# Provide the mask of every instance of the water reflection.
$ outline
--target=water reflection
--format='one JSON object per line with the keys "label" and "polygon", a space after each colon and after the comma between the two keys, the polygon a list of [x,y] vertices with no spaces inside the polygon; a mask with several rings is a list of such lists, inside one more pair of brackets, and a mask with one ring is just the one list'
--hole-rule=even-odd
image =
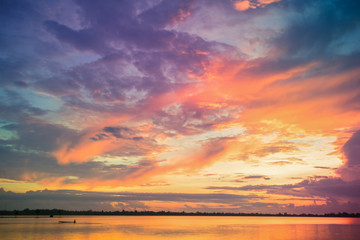
{"label": "water reflection", "polygon": [[[349,239],[347,240],[358,239],[360,232],[360,219],[350,218],[324,218],[290,217],[225,217],[203,216],[95,216],[91,217],[79,216],[66,218],[0,218],[0,227],[1,239],[5,240],[16,239],[68,239],[72,240],[93,239],[140,239],[144,240],[153,239],[252,239],[276,239],[280,240],[291,239]],[[77,224],[59,224],[58,220],[67,221],[72,221],[76,218]]]}

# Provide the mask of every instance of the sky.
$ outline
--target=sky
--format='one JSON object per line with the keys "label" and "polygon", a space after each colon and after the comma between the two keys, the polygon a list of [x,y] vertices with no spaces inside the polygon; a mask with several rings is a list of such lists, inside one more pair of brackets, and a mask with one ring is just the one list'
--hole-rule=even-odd
{"label": "sky", "polygon": [[87,0],[0,0],[0,209],[53,208],[85,210],[125,210],[235,212],[296,213],[360,212],[360,1],[350,0],[109,0],[105,1]]}

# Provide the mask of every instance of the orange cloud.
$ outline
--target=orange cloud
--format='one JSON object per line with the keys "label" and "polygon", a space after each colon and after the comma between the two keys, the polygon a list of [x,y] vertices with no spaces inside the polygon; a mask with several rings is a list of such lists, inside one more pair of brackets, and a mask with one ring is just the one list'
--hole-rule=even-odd
{"label": "orange cloud", "polygon": [[235,2],[234,6],[236,10],[241,11],[245,11],[249,9],[250,7],[250,1],[244,0],[246,1],[241,1]]}
{"label": "orange cloud", "polygon": [[253,1],[243,0],[241,1],[236,1],[234,4],[234,8],[239,11],[245,11],[251,8],[251,9],[262,8],[269,4],[276,2],[282,1],[280,0],[261,0]]}
{"label": "orange cloud", "polygon": [[[224,138],[208,142],[188,150],[187,154],[166,160],[166,164],[157,162],[160,154],[169,150],[165,147],[161,149],[150,149],[143,157],[151,160],[152,164],[148,166],[142,166],[132,165],[136,170],[119,179],[109,180],[94,178],[81,184],[93,187],[102,186],[133,186],[149,181],[154,178],[178,171],[189,172],[207,167],[219,161],[230,160],[246,160],[247,156],[260,154],[265,145],[260,138],[275,132],[280,132],[283,138],[276,139],[276,141],[298,134],[321,134],[340,138],[333,144],[337,146],[337,155],[341,156],[340,148],[348,136],[334,129],[355,126],[359,124],[360,115],[355,111],[344,111],[342,104],[354,96],[348,91],[331,96],[331,91],[340,87],[349,80],[359,75],[359,70],[329,75],[315,76],[307,76],[307,72],[318,69],[321,63],[313,63],[302,65],[282,71],[262,71],[261,67],[267,59],[260,59],[252,61],[233,60],[229,61],[225,58],[214,58],[207,67],[207,71],[201,76],[192,76],[198,80],[197,84],[185,85],[172,91],[152,97],[148,103],[145,111],[135,117],[148,121],[140,129],[150,137],[162,141],[169,138],[148,119],[155,113],[176,104],[193,103],[201,109],[221,109],[230,113],[232,108],[241,109],[236,117],[223,122],[214,123],[212,129],[217,130],[240,126],[246,129],[248,135],[259,134],[253,137],[239,138]],[[127,143],[121,140],[112,138],[99,141],[91,141],[92,134],[106,126],[115,126],[120,123],[131,123],[131,116],[123,117],[107,116],[100,123],[96,123],[94,127],[85,131],[90,132],[79,139],[77,143],[60,142],[60,147],[54,154],[60,163],[81,162],[89,161],[95,157],[124,147]]]}
{"label": "orange cloud", "polygon": [[218,60],[212,62],[208,68],[208,72],[204,75],[201,81],[207,82],[202,92],[196,95],[195,100],[202,102],[207,102],[208,105],[215,104],[224,103],[228,106],[237,106],[243,109],[241,116],[238,120],[244,125],[263,120],[272,120],[276,119],[285,123],[298,125],[306,130],[317,131],[321,131],[328,130],[345,126],[356,126],[359,122],[358,118],[359,114],[355,111],[347,111],[345,105],[348,100],[356,96],[356,89],[339,92],[332,94],[337,89],[339,89],[351,79],[355,79],[360,72],[359,70],[329,75],[325,75],[312,77],[305,77],[307,72],[311,70],[316,70],[320,65],[317,63],[312,63],[290,69],[285,71],[270,73],[262,72],[260,67],[258,71],[252,72],[251,69],[255,69],[263,63],[259,59],[249,63],[241,62],[231,62]]}
{"label": "orange cloud", "polygon": [[90,136],[87,136],[81,140],[81,143],[74,145],[76,146],[71,146],[71,144],[67,144],[63,145],[60,149],[55,152],[54,151],[54,155],[57,159],[59,163],[63,164],[67,164],[71,162],[77,162],[79,163],[91,160],[94,157],[115,149],[119,146],[113,144],[112,140],[94,141],[90,140]]}

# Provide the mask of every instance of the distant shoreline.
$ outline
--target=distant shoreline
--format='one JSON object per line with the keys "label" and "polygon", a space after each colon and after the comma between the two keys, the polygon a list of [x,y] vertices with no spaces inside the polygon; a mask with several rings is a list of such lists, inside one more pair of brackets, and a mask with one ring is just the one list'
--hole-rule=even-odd
{"label": "distant shoreline", "polygon": [[256,216],[267,217],[265,216],[274,217],[343,217],[360,218],[360,213],[353,213],[341,212],[337,213],[315,214],[308,213],[298,214],[279,213],[275,214],[251,213],[237,213],[215,212],[182,212],[160,211],[157,212],[153,211],[124,211],[126,210],[118,211],[95,211],[91,210],[83,211],[66,210],[58,209],[25,209],[23,210],[0,210],[0,217],[21,217],[26,216],[37,217],[41,216],[54,217],[75,216],[73,215],[84,216]]}

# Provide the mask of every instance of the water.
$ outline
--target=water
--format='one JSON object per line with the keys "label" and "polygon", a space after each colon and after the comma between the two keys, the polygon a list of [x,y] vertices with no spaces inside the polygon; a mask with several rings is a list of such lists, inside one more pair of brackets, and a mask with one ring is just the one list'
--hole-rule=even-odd
{"label": "water", "polygon": [[[204,239],[239,239],[246,240],[250,239],[301,240],[336,240],[341,239],[352,240],[359,239],[360,233],[360,219],[350,218],[318,218],[296,217],[250,217],[208,216],[70,216],[66,217],[61,218],[37,217],[16,217],[0,218],[0,240],[34,239],[38,240],[59,239],[76,240],[125,239],[129,240],[134,239],[148,240],[149,239],[195,239],[199,240]],[[76,224],[70,223],[59,224],[58,221],[72,221],[76,218]]]}

